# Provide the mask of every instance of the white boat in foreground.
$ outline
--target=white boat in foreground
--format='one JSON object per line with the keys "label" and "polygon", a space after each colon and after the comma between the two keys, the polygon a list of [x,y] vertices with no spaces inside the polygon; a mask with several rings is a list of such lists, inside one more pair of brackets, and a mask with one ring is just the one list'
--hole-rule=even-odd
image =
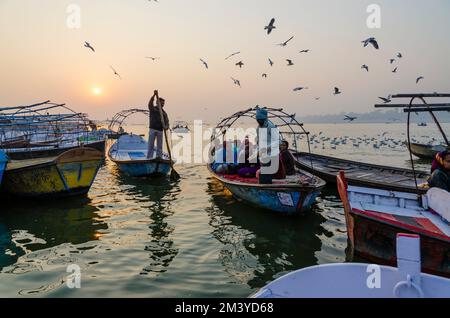
{"label": "white boat in foreground", "polygon": [[354,263],[332,264],[314,266],[293,272],[281,277],[270,283],[251,297],[255,298],[414,298],[418,297],[433,298],[439,298],[450,297],[450,279],[432,275],[421,273],[420,239],[418,235],[406,234],[397,234],[397,268],[388,266]]}

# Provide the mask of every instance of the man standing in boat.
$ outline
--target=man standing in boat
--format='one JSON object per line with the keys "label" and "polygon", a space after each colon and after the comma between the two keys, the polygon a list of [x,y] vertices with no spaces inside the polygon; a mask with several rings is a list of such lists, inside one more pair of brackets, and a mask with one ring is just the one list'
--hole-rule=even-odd
{"label": "man standing in boat", "polygon": [[149,111],[149,132],[148,149],[147,158],[150,159],[154,158],[154,151],[155,138],[157,143],[156,154],[156,158],[162,157],[163,139],[163,131],[169,128],[169,119],[167,114],[163,108],[165,104],[165,100],[163,98],[159,98],[160,105],[163,113],[164,125],[163,124],[159,110],[157,105],[154,105],[157,91],[155,90],[153,95],[150,100],[148,105]]}

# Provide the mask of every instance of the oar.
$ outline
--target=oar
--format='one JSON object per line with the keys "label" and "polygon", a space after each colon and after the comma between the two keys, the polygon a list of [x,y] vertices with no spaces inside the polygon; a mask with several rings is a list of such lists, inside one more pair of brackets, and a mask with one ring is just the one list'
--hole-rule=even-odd
{"label": "oar", "polygon": [[157,105],[160,115],[162,125],[166,142],[166,144],[168,151],[171,169],[170,179],[173,181],[176,181],[180,179],[180,175],[178,174],[174,168],[173,163],[171,152],[171,149],[169,143],[167,134],[167,130],[164,127],[165,125],[163,113],[160,103],[158,92],[159,91],[155,91],[156,95]]}

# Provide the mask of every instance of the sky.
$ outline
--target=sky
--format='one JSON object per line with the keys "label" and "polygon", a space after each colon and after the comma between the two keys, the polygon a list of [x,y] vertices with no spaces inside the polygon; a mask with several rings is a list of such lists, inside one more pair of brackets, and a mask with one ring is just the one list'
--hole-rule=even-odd
{"label": "sky", "polygon": [[[378,96],[386,96],[391,93],[428,92],[450,92],[450,36],[450,2],[446,0],[341,0],[161,0],[157,2],[145,0],[0,0],[0,31],[1,47],[0,70],[0,106],[26,105],[49,99],[88,114],[93,119],[109,119],[119,111],[132,108],[145,108],[155,88],[166,100],[166,110],[173,120],[202,120],[214,123],[220,118],[255,105],[283,108],[299,116],[372,111]],[[376,3],[381,9],[381,28],[369,29],[366,22],[368,15],[367,6]],[[72,3],[80,7],[81,28],[69,28],[66,23],[70,15],[67,10]],[[371,46],[364,48],[361,41],[371,35],[377,39],[381,49],[376,50]],[[263,30],[271,18],[275,18],[276,29],[269,35]],[[400,51],[404,57],[392,65],[388,61]],[[95,53],[84,47],[84,41],[90,42],[95,49]],[[293,40],[285,47],[276,46],[292,36]],[[233,84],[231,77],[241,80],[241,88]],[[333,96],[334,86],[341,88],[342,94]],[[226,61],[226,56],[237,51],[242,53]],[[244,67],[240,70],[234,63],[243,60]],[[118,71],[123,79],[114,76],[111,66]],[[210,69],[205,69],[199,58],[208,62]],[[309,87],[299,92],[292,91],[297,86]],[[287,67],[286,59],[292,59],[295,65]],[[369,65],[369,73],[361,69],[362,64]],[[418,76],[425,76],[418,86],[415,81]],[[299,54],[301,49],[311,49],[308,54]],[[155,62],[145,56],[162,57]],[[275,63],[272,68],[268,62],[269,56]],[[398,67],[398,73],[392,73],[393,67]]]}

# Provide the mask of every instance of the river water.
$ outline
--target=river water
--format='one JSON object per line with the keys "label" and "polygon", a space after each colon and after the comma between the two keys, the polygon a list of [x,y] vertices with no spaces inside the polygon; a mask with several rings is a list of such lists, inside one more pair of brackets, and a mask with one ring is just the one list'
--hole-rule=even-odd
{"label": "river water", "polygon": [[[10,198],[2,199],[0,221],[0,297],[246,297],[270,281],[286,273],[306,266],[346,261],[345,250],[347,246],[346,229],[342,205],[333,186],[326,187],[311,213],[305,216],[281,217],[268,211],[259,210],[237,201],[223,192],[221,186],[210,177],[204,164],[188,164],[175,166],[183,178],[174,184],[165,179],[153,181],[122,176],[113,163],[108,160],[101,169],[87,197],[48,201],[31,201]],[[386,144],[374,149],[375,141],[354,146],[352,142],[334,147],[327,142],[314,143],[311,151],[349,159],[402,167],[410,167],[408,151],[400,142],[405,140],[405,124],[347,124],[327,125],[311,124],[306,127],[312,133],[329,137],[342,136],[370,139],[390,138]],[[68,266],[74,264],[81,269],[81,288],[67,288]],[[438,138],[438,132],[426,127],[413,127],[418,140],[428,140],[432,137]],[[429,163],[415,160],[417,168],[429,170]],[[446,124],[444,128],[449,131],[450,126]],[[146,130],[144,126],[136,129]]]}

